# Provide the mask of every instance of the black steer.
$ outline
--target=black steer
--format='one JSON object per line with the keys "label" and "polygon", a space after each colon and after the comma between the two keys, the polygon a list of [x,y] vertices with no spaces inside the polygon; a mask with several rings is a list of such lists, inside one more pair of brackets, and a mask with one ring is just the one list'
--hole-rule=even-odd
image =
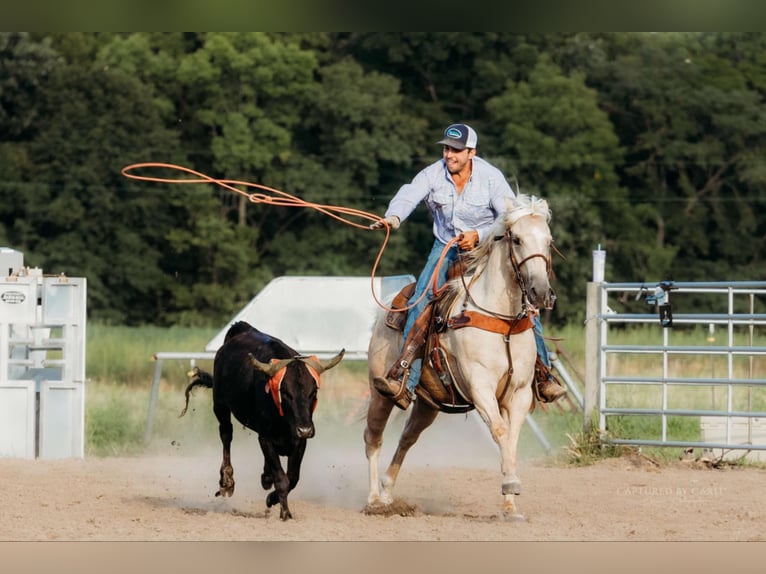
{"label": "black steer", "polygon": [[[231,414],[246,427],[256,432],[264,457],[264,469],[260,480],[264,489],[275,488],[267,495],[266,502],[268,507],[281,503],[280,517],[283,521],[292,518],[287,501],[288,493],[297,485],[307,440],[315,435],[312,415],[316,405],[320,374],[339,363],[343,356],[344,350],[330,360],[320,361],[315,357],[302,356],[278,339],[261,332],[242,320],[232,325],[214,359],[214,372],[213,377],[195,367],[191,374],[192,379],[186,390],[186,405],[180,416],[184,415],[188,407],[190,391],[194,386],[204,386],[213,389],[213,410],[219,422],[219,432],[223,447],[223,459],[220,471],[219,489],[215,496],[232,496],[235,485],[230,457],[230,448],[233,432]],[[280,456],[287,457],[287,473],[283,469]]]}

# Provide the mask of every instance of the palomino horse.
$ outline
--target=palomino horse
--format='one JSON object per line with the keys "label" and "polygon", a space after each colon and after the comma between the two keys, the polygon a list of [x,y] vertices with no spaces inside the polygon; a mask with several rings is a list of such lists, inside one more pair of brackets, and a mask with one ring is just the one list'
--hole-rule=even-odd
{"label": "palomino horse", "polygon": [[[510,325],[523,321],[529,327],[531,315],[540,307],[551,308],[555,299],[549,282],[551,235],[548,224],[550,212],[546,201],[532,196],[521,195],[508,202],[508,211],[499,218],[486,238],[465,256],[466,271],[463,277],[449,281],[446,296],[454,301],[444,318],[453,318],[469,311],[498,318]],[[516,507],[515,496],[521,494],[521,482],[516,473],[518,440],[525,417],[533,405],[532,385],[537,354],[533,329],[527,328],[519,332],[509,329],[506,334],[471,327],[467,328],[449,328],[440,335],[440,346],[455,358],[456,370],[463,374],[455,382],[468,403],[473,405],[487,426],[500,451],[502,479],[503,519],[523,520]],[[384,430],[394,404],[371,387],[373,378],[385,375],[398,356],[402,343],[402,333],[386,326],[383,312],[375,323],[368,351],[369,376],[371,395],[364,438],[369,466],[370,489],[367,510],[379,510],[393,504],[393,490],[403,461],[408,451],[441,410],[420,397],[414,403],[391,462],[381,480],[377,471]],[[424,358],[421,381],[434,374],[433,366]]]}

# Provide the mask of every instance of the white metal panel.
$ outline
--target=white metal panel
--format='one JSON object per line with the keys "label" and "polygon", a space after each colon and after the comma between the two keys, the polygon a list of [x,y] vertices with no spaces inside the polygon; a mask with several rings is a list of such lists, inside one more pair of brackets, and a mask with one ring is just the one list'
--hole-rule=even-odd
{"label": "white metal panel", "polygon": [[0,282],[0,456],[15,456],[55,458],[84,456],[84,391],[85,371],[86,279],[62,276],[44,276],[40,269],[24,269]]}
{"label": "white metal panel", "polygon": [[[222,345],[226,333],[232,324],[241,320],[248,322],[256,328],[280,339],[301,353],[314,354],[321,356],[334,355],[344,347],[347,358],[365,358],[375,318],[380,310],[373,296],[371,279],[367,277],[286,276],[274,279],[255,297],[207,344],[205,350],[214,352]],[[411,275],[374,278],[375,296],[382,301],[390,301],[402,287],[416,279]]]}
{"label": "white metal panel", "polygon": [[0,277],[4,277],[9,276],[19,271],[23,266],[23,253],[19,251],[6,247],[0,247]]}
{"label": "white metal panel", "polygon": [[84,416],[83,385],[79,383],[67,383],[56,381],[42,381],[40,388],[40,401],[39,426],[40,430],[39,445],[39,457],[45,459],[53,459],[79,457],[84,456]]}
{"label": "white metal panel", "polygon": [[84,286],[85,280],[81,278],[53,277],[45,277],[43,281],[42,300],[42,322],[46,324],[65,324],[80,323],[80,318],[85,305],[83,296],[85,291]]}
{"label": "white metal panel", "polygon": [[36,447],[36,404],[35,381],[1,381],[0,386],[0,457],[19,458],[34,458]]}
{"label": "white metal panel", "polygon": [[11,280],[9,281],[0,281],[0,314],[3,323],[23,323],[34,322],[36,318],[37,300],[37,283],[34,281],[19,281]]}

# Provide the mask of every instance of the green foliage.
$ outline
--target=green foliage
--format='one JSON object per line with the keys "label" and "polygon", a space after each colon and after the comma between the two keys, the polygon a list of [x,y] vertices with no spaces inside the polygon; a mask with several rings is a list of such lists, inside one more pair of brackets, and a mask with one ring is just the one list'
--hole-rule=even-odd
{"label": "green foliage", "polygon": [[558,320],[568,321],[582,316],[583,310],[575,302],[583,300],[585,287],[591,264],[590,251],[599,244],[611,251],[612,245],[609,239],[633,225],[625,190],[620,187],[615,169],[621,154],[617,138],[606,114],[599,109],[596,92],[586,86],[584,76],[578,73],[567,76],[546,57],[541,57],[531,71],[527,81],[509,82],[503,93],[489,100],[486,107],[503,128],[501,143],[493,153],[500,157],[513,158],[508,171],[518,178],[521,192],[534,194],[548,199],[554,216],[551,224],[557,248],[565,254],[566,264],[557,264]]}
{"label": "green foliage", "polygon": [[[479,131],[479,154],[498,165],[522,192],[538,194],[550,201],[555,242],[567,259],[556,263],[558,305],[548,322],[562,324],[582,320],[585,284],[590,276],[590,251],[600,244],[607,249],[607,281],[754,279],[760,276],[766,239],[763,148],[766,138],[764,34],[756,33],[500,33],[496,32],[322,33],[0,33],[0,243],[23,251],[29,266],[88,277],[90,316],[114,324],[220,324],[276,275],[301,273],[368,275],[380,245],[381,235],[349,227],[319,213],[250,203],[244,196],[209,185],[180,186],[127,180],[120,169],[136,162],[173,162],[222,178],[263,184],[317,203],[357,208],[380,215],[396,189],[440,155],[434,143],[447,123],[466,120]],[[378,273],[418,273],[431,240],[429,216],[420,208],[391,240]]]}

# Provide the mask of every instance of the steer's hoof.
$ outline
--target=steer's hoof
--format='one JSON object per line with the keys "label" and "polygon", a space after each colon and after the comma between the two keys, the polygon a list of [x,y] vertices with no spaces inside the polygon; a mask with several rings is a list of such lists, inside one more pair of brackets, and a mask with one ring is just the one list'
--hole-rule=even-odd
{"label": "steer's hoof", "polygon": [[233,486],[229,488],[220,488],[215,494],[216,497],[231,497],[233,494],[234,490]]}

